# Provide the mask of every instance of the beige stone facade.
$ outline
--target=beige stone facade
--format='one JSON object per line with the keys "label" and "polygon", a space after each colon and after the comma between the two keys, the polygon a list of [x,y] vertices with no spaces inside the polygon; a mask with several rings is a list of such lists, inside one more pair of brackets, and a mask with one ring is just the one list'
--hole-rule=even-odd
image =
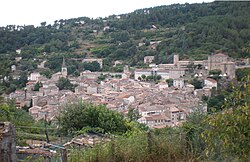
{"label": "beige stone facade", "polygon": [[89,58],[84,59],[82,62],[95,62],[95,61],[99,63],[101,70],[103,66],[103,60],[101,59]]}
{"label": "beige stone facade", "polygon": [[144,63],[152,63],[154,59],[154,56],[145,56],[144,59]]}
{"label": "beige stone facade", "polygon": [[215,54],[208,56],[208,68],[209,72],[211,70],[221,70],[221,72],[223,76],[227,76],[231,79],[235,78],[235,63],[230,61],[229,62],[229,58],[226,54],[220,53],[216,54]]}

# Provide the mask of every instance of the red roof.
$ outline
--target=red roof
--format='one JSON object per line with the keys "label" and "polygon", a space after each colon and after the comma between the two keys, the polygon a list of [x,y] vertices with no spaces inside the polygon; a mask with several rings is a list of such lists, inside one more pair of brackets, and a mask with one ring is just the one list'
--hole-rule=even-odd
{"label": "red roof", "polygon": [[227,57],[227,55],[223,53],[218,53],[213,55],[218,56],[222,56]]}
{"label": "red roof", "polygon": [[36,84],[34,83],[36,82],[30,82],[32,81],[26,83],[26,85]]}

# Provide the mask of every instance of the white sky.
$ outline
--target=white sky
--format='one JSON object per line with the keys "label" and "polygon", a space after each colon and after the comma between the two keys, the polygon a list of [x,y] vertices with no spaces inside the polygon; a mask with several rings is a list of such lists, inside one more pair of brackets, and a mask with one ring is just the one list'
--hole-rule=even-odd
{"label": "white sky", "polygon": [[0,26],[13,25],[40,25],[41,22],[46,21],[48,25],[48,23],[53,23],[55,20],[82,17],[86,16],[91,18],[104,17],[115,14],[117,15],[120,14],[132,12],[137,9],[139,9],[157,6],[174,4],[178,3],[182,4],[187,2],[188,3],[194,3],[211,2],[214,0],[0,0]]}

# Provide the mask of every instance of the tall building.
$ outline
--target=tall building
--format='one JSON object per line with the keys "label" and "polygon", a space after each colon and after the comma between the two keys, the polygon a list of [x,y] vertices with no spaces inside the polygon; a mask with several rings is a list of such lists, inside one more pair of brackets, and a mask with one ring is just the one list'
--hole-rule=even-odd
{"label": "tall building", "polygon": [[208,68],[209,72],[211,70],[221,70],[221,72],[223,76],[227,76],[231,79],[235,78],[235,63],[230,61],[229,62],[229,57],[226,55],[222,53],[217,53],[219,54],[215,54],[208,56]]}
{"label": "tall building", "polygon": [[222,53],[218,53],[218,54],[209,55],[208,58],[208,70],[213,70],[217,69],[220,70],[221,64],[223,62],[228,62],[228,56]]}
{"label": "tall building", "polygon": [[123,69],[123,73],[128,73],[129,71],[129,66],[127,65],[125,65]]}
{"label": "tall building", "polygon": [[179,56],[180,55],[176,54],[175,53],[173,62],[175,66],[177,66],[179,61]]}
{"label": "tall building", "polygon": [[66,78],[67,76],[67,67],[66,66],[64,57],[63,56],[63,61],[61,70],[62,76],[62,77]]}
{"label": "tall building", "polygon": [[222,63],[221,63],[220,67],[221,73],[222,71],[223,76],[227,76],[232,79],[235,78],[235,63],[233,62],[224,62]]}

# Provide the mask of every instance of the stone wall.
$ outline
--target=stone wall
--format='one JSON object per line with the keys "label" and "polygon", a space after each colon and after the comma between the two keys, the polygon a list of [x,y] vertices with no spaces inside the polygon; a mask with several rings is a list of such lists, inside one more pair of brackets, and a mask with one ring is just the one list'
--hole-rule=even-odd
{"label": "stone wall", "polygon": [[0,162],[15,162],[16,160],[16,132],[14,127],[11,123],[7,122],[0,122]]}

